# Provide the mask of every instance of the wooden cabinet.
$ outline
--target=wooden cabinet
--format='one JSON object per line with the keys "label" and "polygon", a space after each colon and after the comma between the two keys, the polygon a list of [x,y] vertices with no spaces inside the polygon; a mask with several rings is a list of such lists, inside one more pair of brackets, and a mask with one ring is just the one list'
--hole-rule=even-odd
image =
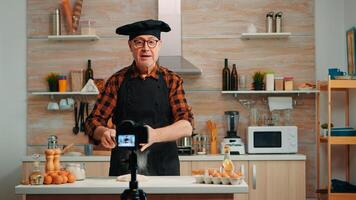
{"label": "wooden cabinet", "polygon": [[[233,198],[236,200],[304,200],[306,196],[305,173],[305,160],[296,160],[298,161],[291,160],[273,161],[235,160],[233,160],[235,167],[238,171],[243,165],[245,180],[249,186],[249,193],[241,194],[235,194]],[[204,169],[213,168],[218,169],[221,165],[222,161],[218,160],[209,160],[199,161],[195,160],[191,161],[184,160],[180,162],[180,169],[182,177],[191,175],[191,171],[197,169]],[[90,161],[86,161],[77,163],[85,163],[86,173],[86,177],[99,177],[108,176],[109,170],[109,161],[95,161],[97,162]],[[28,177],[32,169],[32,162],[23,162],[23,173],[24,177]],[[44,162],[41,162],[42,171],[44,168]],[[64,165],[69,162],[60,162]]]}
{"label": "wooden cabinet", "polygon": [[305,161],[249,161],[249,174],[248,178],[249,182],[249,200],[304,200],[306,196],[305,173]]}
{"label": "wooden cabinet", "polygon": [[192,162],[190,161],[180,161],[180,175],[183,176],[189,176],[191,175],[192,167]]}

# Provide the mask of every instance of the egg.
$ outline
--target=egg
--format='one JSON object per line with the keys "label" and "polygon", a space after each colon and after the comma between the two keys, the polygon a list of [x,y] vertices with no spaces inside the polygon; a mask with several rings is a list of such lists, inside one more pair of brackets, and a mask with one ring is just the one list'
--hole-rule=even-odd
{"label": "egg", "polygon": [[63,182],[61,183],[67,183],[68,181],[68,177],[63,175],[62,174]]}
{"label": "egg", "polygon": [[44,182],[42,183],[47,184],[51,184],[52,182],[52,177],[50,175],[46,175],[45,177],[44,175]]}
{"label": "egg", "polygon": [[53,183],[56,184],[62,184],[63,180],[62,176],[54,176],[53,179]]}
{"label": "egg", "polygon": [[76,177],[72,174],[70,174],[66,177],[68,177],[68,183],[72,183],[76,181]]}

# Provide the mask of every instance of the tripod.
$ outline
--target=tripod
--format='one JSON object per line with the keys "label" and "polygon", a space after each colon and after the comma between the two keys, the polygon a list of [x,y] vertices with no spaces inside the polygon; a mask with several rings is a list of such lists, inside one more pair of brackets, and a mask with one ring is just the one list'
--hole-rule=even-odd
{"label": "tripod", "polygon": [[138,188],[137,174],[136,173],[138,167],[137,166],[137,155],[135,151],[136,150],[131,150],[131,152],[129,156],[129,168],[131,172],[131,179],[129,183],[129,189],[126,189],[121,195],[121,200],[147,200],[146,195],[143,190],[139,189]]}

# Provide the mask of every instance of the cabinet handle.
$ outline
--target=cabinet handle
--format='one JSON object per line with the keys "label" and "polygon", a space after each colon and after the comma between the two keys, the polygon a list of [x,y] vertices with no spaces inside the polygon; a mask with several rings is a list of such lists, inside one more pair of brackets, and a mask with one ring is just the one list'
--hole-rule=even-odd
{"label": "cabinet handle", "polygon": [[256,189],[256,182],[257,184],[256,179],[256,166],[257,165],[253,164],[252,169],[252,174],[253,172],[252,177],[252,183],[253,187],[252,185],[253,189]]}

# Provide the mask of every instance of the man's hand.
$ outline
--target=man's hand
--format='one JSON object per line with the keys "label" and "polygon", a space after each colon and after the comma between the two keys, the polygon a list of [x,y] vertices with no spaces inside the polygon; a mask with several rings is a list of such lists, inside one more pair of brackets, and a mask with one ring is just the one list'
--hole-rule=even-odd
{"label": "man's hand", "polygon": [[101,139],[101,144],[106,148],[112,149],[113,148],[116,146],[116,142],[115,139],[116,135],[116,131],[117,130],[113,129],[106,128],[103,133]]}
{"label": "man's hand", "polygon": [[147,127],[148,131],[148,143],[146,144],[139,144],[142,145],[142,148],[139,150],[143,151],[147,148],[153,144],[157,142],[159,142],[159,136],[156,129],[154,129],[151,127],[147,125],[144,125]]}

